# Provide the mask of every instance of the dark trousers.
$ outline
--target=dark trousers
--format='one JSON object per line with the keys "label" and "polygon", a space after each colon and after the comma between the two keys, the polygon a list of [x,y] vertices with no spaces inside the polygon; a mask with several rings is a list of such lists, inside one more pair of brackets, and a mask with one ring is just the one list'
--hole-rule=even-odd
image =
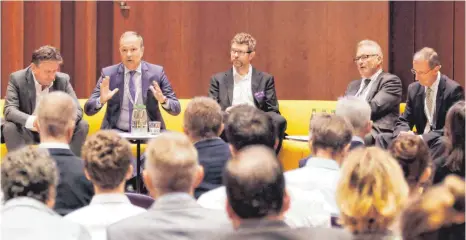
{"label": "dark trousers", "polygon": [[[445,151],[445,145],[442,140],[441,136],[440,136],[427,140],[429,141],[425,141],[429,149],[430,154],[433,160],[441,156]],[[393,133],[381,133],[375,137],[375,145],[383,149],[388,149],[392,143],[396,138]]]}
{"label": "dark trousers", "polygon": [[[36,132],[30,130],[18,124],[9,121],[5,121],[2,127],[2,134],[8,150],[10,152],[27,145],[36,144],[40,143],[40,134]],[[86,120],[82,119],[77,123],[75,127],[73,136],[70,143],[70,148],[76,156],[81,156],[81,150],[89,130],[89,126]]]}

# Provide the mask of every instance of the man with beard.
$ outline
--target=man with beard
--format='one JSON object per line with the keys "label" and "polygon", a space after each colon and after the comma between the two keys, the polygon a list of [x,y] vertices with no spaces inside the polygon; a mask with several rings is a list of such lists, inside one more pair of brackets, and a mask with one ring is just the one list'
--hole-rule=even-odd
{"label": "man with beard", "polygon": [[277,154],[279,152],[286,128],[286,119],[280,115],[278,102],[275,88],[274,77],[267,73],[259,71],[250,64],[255,55],[256,40],[249,33],[237,33],[231,41],[230,57],[233,67],[225,72],[218,73],[212,76],[209,89],[209,96],[218,102],[222,109],[227,114],[235,106],[244,104],[253,106],[267,113],[272,119],[278,130],[279,143],[276,149]]}

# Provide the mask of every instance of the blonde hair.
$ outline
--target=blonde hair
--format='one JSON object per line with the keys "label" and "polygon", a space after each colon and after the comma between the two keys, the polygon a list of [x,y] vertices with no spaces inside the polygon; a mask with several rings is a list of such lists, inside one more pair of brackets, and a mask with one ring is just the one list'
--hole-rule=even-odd
{"label": "blonde hair", "polygon": [[336,200],[341,212],[340,220],[342,224],[355,234],[360,233],[374,233],[387,231],[390,225],[394,222],[409,194],[409,189],[399,165],[391,156],[389,153],[374,147],[353,150],[343,162],[340,180],[337,187]]}
{"label": "blonde hair", "polygon": [[146,152],[147,152],[147,168],[151,175],[154,188],[158,190],[161,194],[173,192],[189,192],[192,188],[198,166],[198,156],[197,151],[186,135],[175,132],[166,132],[149,142]]}
{"label": "blonde hair", "polygon": [[39,125],[40,131],[40,135],[44,135],[52,137],[63,137],[68,129],[74,127],[76,122],[77,114],[77,104],[75,100],[68,94],[64,92],[60,91],[55,91],[46,95],[42,98],[40,102],[37,110],[37,114]]}

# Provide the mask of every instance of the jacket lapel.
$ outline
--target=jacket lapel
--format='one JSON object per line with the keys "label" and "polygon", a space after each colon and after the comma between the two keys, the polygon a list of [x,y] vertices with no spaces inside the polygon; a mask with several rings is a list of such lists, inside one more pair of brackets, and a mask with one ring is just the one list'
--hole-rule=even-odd
{"label": "jacket lapel", "polygon": [[228,106],[230,106],[232,105],[233,97],[234,83],[233,74],[233,70],[232,68],[227,72],[225,74],[225,82],[227,90],[228,100]]}
{"label": "jacket lapel", "polygon": [[29,110],[31,115],[34,112],[36,103],[36,89],[33,75],[32,70],[29,66],[26,73],[26,87],[28,90],[28,94],[31,108]]}
{"label": "jacket lapel", "polygon": [[149,88],[150,84],[150,80],[148,74],[148,70],[149,70],[147,65],[146,62],[142,61],[141,64],[141,68],[142,74],[141,79],[142,89],[143,103],[145,104],[147,99],[147,95]]}
{"label": "jacket lapel", "polygon": [[120,65],[118,68],[117,73],[115,77],[115,81],[110,80],[110,90],[117,88],[119,89],[118,93],[120,102],[120,106],[122,106],[123,102],[123,98],[125,90],[124,75],[124,66],[125,65],[121,64]]}
{"label": "jacket lapel", "polygon": [[437,121],[439,112],[440,112],[441,108],[445,107],[443,106],[442,105],[443,100],[443,96],[445,89],[445,79],[442,74],[440,79],[437,91],[435,113],[433,117],[433,125],[434,129],[437,129],[436,126]]}
{"label": "jacket lapel", "polygon": [[372,83],[371,88],[370,88],[366,98],[366,100],[370,101],[375,95],[377,91],[379,83],[381,80],[381,79],[385,73],[383,72],[381,72],[378,76],[376,80]]}
{"label": "jacket lapel", "polygon": [[253,95],[258,92],[261,80],[262,80],[262,76],[257,72],[255,68],[252,68],[251,86],[252,91]]}

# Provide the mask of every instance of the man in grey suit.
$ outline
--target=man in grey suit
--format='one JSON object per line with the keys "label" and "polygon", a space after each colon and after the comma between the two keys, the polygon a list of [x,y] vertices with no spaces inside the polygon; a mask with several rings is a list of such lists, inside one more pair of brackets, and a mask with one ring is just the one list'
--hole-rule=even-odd
{"label": "man in grey suit", "polygon": [[50,157],[46,150],[29,146],[10,153],[3,159],[1,167],[1,186],[4,199],[6,201],[1,211],[2,224],[1,225],[1,239],[16,240],[32,239],[39,240],[84,240],[91,239],[89,234],[82,226],[68,221],[62,218],[52,210],[55,202],[55,196],[58,179],[58,171],[54,162]]}
{"label": "man in grey suit", "polygon": [[43,97],[50,92],[55,91],[63,91],[70,95],[76,102],[78,114],[77,113],[76,124],[70,146],[75,155],[81,156],[81,148],[88,133],[89,125],[83,118],[83,111],[79,104],[75,93],[71,85],[69,75],[59,72],[59,67],[63,60],[58,50],[51,46],[43,46],[32,53],[32,62],[28,68],[11,73],[7,89],[4,110],[5,121],[2,126],[2,132],[8,151],[12,151],[24,145],[35,144],[39,143],[40,139],[38,129],[37,112],[36,108]]}
{"label": "man in grey suit", "polygon": [[399,116],[399,105],[401,101],[402,89],[401,79],[395,75],[382,71],[383,54],[380,46],[375,41],[369,40],[364,40],[358,43],[356,56],[354,59],[362,79],[352,81],[348,86],[345,95],[356,96],[366,100],[371,105],[371,119],[373,122],[371,134],[366,135],[365,140],[366,144],[370,145],[374,144],[375,136],[380,133],[391,132],[395,125],[395,123]]}
{"label": "man in grey suit", "polygon": [[219,211],[202,208],[193,197],[194,190],[203,178],[203,169],[197,158],[197,152],[187,136],[181,133],[165,132],[150,142],[147,147],[147,164],[143,174],[144,180],[150,193],[156,200],[147,212],[126,219],[109,226],[107,230],[107,236],[109,240],[154,239],[195,239],[203,232],[208,232],[217,229],[227,230],[231,228],[226,215]]}

